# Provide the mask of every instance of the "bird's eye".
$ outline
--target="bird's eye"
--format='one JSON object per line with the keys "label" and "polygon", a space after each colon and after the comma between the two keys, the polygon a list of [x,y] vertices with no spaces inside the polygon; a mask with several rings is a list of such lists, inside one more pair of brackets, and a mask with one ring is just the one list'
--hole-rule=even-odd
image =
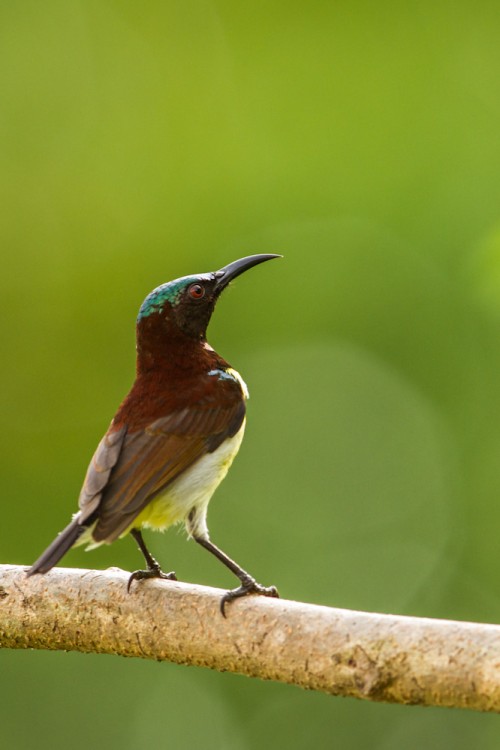
{"label": "bird's eye", "polygon": [[188,288],[188,293],[191,298],[195,300],[201,300],[205,295],[205,288],[201,284],[195,283]]}

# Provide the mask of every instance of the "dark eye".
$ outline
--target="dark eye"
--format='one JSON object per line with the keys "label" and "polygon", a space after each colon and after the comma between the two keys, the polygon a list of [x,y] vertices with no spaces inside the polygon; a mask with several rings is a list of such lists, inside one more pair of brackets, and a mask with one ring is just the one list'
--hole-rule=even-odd
{"label": "dark eye", "polygon": [[205,295],[205,288],[201,284],[195,283],[188,288],[188,293],[191,298],[195,300],[201,300]]}

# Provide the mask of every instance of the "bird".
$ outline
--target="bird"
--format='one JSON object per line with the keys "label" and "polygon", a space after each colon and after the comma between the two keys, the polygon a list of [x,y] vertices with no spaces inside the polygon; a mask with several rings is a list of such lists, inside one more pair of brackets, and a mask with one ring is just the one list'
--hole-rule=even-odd
{"label": "bird", "polygon": [[249,594],[279,597],[276,586],[265,587],[210,540],[207,523],[208,504],[214,492],[226,475],[240,447],[245,429],[248,389],[240,374],[207,343],[206,331],[217,301],[232,280],[258,264],[282,256],[274,254],[256,254],[239,259],[214,272],[181,277],[157,287],[145,299],[140,308],[136,323],[136,377],[131,389],[119,407],[90,462],[79,497],[78,510],[70,522],[28,570],[27,575],[44,574],[57,564],[70,548],[85,543],[88,549],[111,543],[130,532],[145,559],[146,568],[134,571],[128,579],[127,590],[134,581],[151,578],[177,580],[174,572],[165,573],[144,542],[141,529],[164,530],[177,523],[184,523],[187,535],[215,556],[239,579],[239,586],[226,592],[220,600],[220,611],[226,617],[225,604]]}

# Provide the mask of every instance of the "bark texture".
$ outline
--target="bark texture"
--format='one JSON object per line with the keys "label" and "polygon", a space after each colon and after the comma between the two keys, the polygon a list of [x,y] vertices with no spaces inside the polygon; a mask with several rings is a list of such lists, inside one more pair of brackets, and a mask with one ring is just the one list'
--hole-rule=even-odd
{"label": "bark texture", "polygon": [[69,650],[146,658],[200,666],[283,682],[332,694],[397,703],[457,707],[500,712],[500,626],[349,611],[284,600],[250,597],[227,605],[227,620],[219,612],[221,590],[175,582],[151,580],[133,584],[130,594],[126,591],[128,574],[118,569],[96,570],[55,569],[45,576],[26,577],[24,567],[0,565],[0,647]]}

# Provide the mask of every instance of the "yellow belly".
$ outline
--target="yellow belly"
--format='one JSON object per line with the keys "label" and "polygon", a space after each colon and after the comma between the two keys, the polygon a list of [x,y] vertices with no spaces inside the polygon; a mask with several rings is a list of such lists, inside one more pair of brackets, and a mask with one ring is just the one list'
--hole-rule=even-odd
{"label": "yellow belly", "polygon": [[206,524],[206,513],[208,504],[212,495],[227,473],[240,447],[245,427],[245,420],[239,431],[235,436],[224,441],[213,453],[207,454],[200,459],[176,480],[170,484],[165,492],[151,501],[136,518],[126,533],[133,527],[140,528],[144,527],[159,530],[165,530],[170,526],[179,522],[186,521],[188,515],[194,508],[196,520],[193,527],[188,529],[190,534],[194,533],[203,535],[207,533]]}

